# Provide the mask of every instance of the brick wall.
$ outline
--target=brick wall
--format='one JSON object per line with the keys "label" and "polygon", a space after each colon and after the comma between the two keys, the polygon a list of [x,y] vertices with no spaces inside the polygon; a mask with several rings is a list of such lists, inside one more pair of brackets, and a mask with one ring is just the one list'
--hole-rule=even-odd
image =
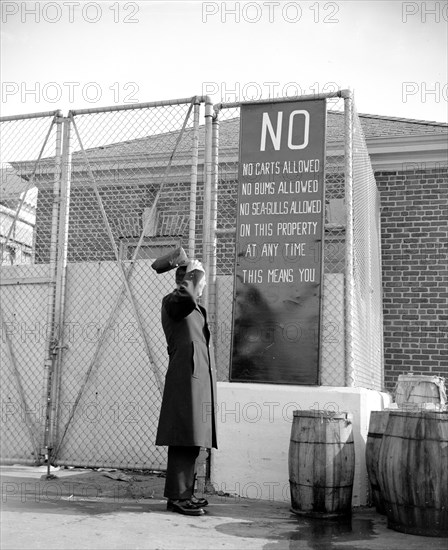
{"label": "brick wall", "polygon": [[390,391],[394,389],[398,375],[410,372],[423,375],[434,375],[448,377],[447,321],[448,317],[448,274],[447,252],[448,236],[448,173],[446,169],[387,172],[379,172],[375,174],[382,202],[382,247],[384,306],[385,387]]}

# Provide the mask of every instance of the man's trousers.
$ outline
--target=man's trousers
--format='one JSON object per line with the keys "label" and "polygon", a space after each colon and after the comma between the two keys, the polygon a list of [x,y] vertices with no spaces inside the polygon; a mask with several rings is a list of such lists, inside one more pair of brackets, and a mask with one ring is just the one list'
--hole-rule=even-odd
{"label": "man's trousers", "polygon": [[190,499],[194,493],[195,471],[195,463],[200,451],[200,447],[174,446],[168,446],[168,458],[165,487],[164,496],[171,500],[177,500]]}

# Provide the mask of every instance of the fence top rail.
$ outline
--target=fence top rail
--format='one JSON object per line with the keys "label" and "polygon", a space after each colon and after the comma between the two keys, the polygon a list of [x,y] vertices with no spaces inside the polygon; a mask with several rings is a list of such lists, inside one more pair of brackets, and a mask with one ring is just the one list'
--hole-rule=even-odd
{"label": "fence top rail", "polygon": [[219,103],[214,105],[215,113],[222,109],[241,107],[242,105],[257,104],[261,104],[282,102],[305,101],[336,98],[346,98],[351,97],[351,90],[344,89],[333,92],[289,97],[263,99],[251,101],[243,101],[224,103]]}
{"label": "fence top rail", "polygon": [[169,100],[164,100],[142,103],[137,103],[125,105],[118,105],[102,107],[71,110],[68,114],[74,116],[79,115],[100,113],[105,112],[131,110],[158,107],[179,105],[188,104],[192,102],[199,104],[200,103],[209,103],[210,101],[208,96],[199,96],[197,95],[184,98]]}
{"label": "fence top rail", "polygon": [[4,116],[0,117],[0,122],[4,122],[11,121],[27,119],[40,118],[58,116],[62,116],[62,110],[56,110],[54,111],[42,112],[36,113],[22,114],[16,115]]}

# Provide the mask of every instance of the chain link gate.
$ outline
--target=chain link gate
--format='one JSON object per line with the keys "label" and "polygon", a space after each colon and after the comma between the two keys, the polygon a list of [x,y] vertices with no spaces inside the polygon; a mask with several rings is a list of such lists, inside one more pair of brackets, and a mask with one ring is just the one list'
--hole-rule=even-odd
{"label": "chain link gate", "polygon": [[[161,298],[174,287],[173,273],[158,275],[150,267],[155,258],[181,245],[191,258],[201,254],[203,225],[197,215],[197,209],[203,205],[204,179],[210,179],[210,167],[206,168],[204,146],[208,125],[200,125],[203,97],[193,97],[179,100],[70,112],[65,119],[55,115],[41,151],[33,149],[32,132],[20,121],[14,140],[7,140],[11,150],[4,150],[1,162],[10,162],[7,184],[14,180],[29,181],[37,196],[34,236],[20,254],[31,253],[33,266],[2,266],[2,295],[7,297],[2,313],[2,349],[10,359],[11,372],[3,375],[2,413],[8,424],[2,451],[2,460],[41,462],[46,458],[53,464],[92,467],[98,466],[163,469],[166,463],[166,451],[154,445],[164,377],[167,363],[165,340],[160,323]],[[19,204],[16,216],[14,210],[8,211],[9,222],[2,220],[3,263],[17,263],[17,257],[11,258],[11,234],[19,242],[17,235],[23,221]],[[32,351],[23,345],[23,338],[34,334],[24,320],[27,314],[45,337],[35,341]],[[56,120],[58,130],[56,146],[49,151],[48,141]],[[42,312],[35,306],[37,284],[44,290]],[[27,285],[33,283],[33,299],[26,299],[25,272]],[[12,117],[14,121],[25,118],[40,119],[40,114],[29,117]],[[42,366],[36,360],[37,351],[42,354]],[[33,363],[28,372],[21,372]],[[20,345],[13,346],[14,337]]]}
{"label": "chain link gate", "polygon": [[[46,431],[48,414],[48,394],[51,384],[51,369],[56,351],[54,345],[56,337],[54,319],[58,305],[56,293],[58,204],[60,191],[62,125],[59,111],[0,118],[1,141],[0,150],[1,175],[0,220],[1,259],[0,274],[0,309],[2,333],[0,354],[2,358],[1,389],[2,421],[1,454],[2,460],[15,463],[38,464],[44,460]],[[49,220],[45,246],[35,247],[40,236],[35,211],[43,207],[48,211]],[[50,174],[47,184],[50,191],[46,195],[41,193],[39,183]]]}
{"label": "chain link gate", "polygon": [[[382,389],[382,318],[379,213],[379,198],[359,118],[354,111],[351,93],[341,91],[336,93],[297,97],[297,101],[325,98],[329,107],[327,115],[327,137],[325,171],[325,233],[323,253],[323,268],[322,311],[320,337],[320,384],[331,386],[362,386],[373,389]],[[215,341],[219,381],[229,380],[229,366],[232,335],[233,275],[236,240],[235,236],[238,176],[238,150],[240,126],[240,102],[214,105],[215,114],[213,125],[213,187],[211,205],[210,257],[211,261],[209,310],[215,317]]]}
{"label": "chain link gate", "polygon": [[200,227],[196,223],[199,148],[203,148],[204,132],[200,135],[199,123],[201,99],[192,99],[102,110],[71,111],[68,118],[67,157],[70,166],[69,205],[66,245],[67,261],[63,331],[63,358],[57,377],[53,399],[56,412],[52,431],[53,463],[73,465],[163,469],[166,463],[166,450],[154,445],[166,365],[166,345],[160,322],[161,298],[173,289],[173,272],[158,276],[150,267],[155,258],[178,246],[184,246],[190,257],[197,256]]}

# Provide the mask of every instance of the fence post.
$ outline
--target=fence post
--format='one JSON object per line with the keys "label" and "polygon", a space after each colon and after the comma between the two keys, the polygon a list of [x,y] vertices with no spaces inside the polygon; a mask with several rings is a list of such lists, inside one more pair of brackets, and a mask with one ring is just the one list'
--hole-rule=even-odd
{"label": "fence post", "polygon": [[49,458],[47,463],[50,463],[50,456],[54,448],[57,435],[59,408],[59,400],[63,351],[65,294],[66,288],[66,267],[67,263],[70,190],[71,157],[70,153],[71,125],[69,118],[63,118],[63,127],[62,155],[61,170],[60,203],[58,235],[58,253],[56,267],[55,308],[54,307],[55,339],[53,343],[54,366],[51,401],[51,421],[49,426],[48,443]]}
{"label": "fence post", "polygon": [[213,254],[211,225],[212,177],[212,133],[213,105],[210,98],[206,95],[205,104],[205,141],[204,164],[205,173],[204,174],[204,189],[203,212],[203,250],[202,254],[203,262],[207,278],[207,284],[205,287],[202,300],[207,308],[209,305],[209,297],[210,271],[211,258]]}
{"label": "fence post", "polygon": [[197,96],[194,104],[193,125],[192,150],[191,160],[190,193],[190,205],[189,228],[188,255],[189,258],[194,258],[195,254],[195,242],[196,220],[197,181],[198,175],[198,162],[199,140],[199,129],[200,107],[201,100]]}
{"label": "fence post", "polygon": [[60,208],[62,163],[62,143],[63,117],[60,115],[55,117],[56,127],[55,161],[54,165],[55,169],[54,177],[51,234],[49,257],[49,276],[51,280],[48,290],[47,313],[47,327],[50,327],[50,337],[47,343],[46,357],[44,364],[45,373],[44,378],[44,388],[43,401],[45,404],[45,413],[44,432],[42,440],[43,446],[42,454],[44,454],[47,462],[47,478],[50,474],[51,432],[52,410],[52,396],[54,380],[55,362],[56,358],[55,351],[55,346],[58,339],[59,323],[55,316],[56,285],[57,275],[57,269],[59,257],[58,238],[58,224]]}
{"label": "fence post", "polygon": [[209,297],[208,302],[209,312],[209,317],[214,326],[214,336],[216,339],[216,310],[217,306],[216,285],[217,259],[217,239],[216,235],[217,225],[217,212],[219,167],[218,163],[219,133],[219,124],[218,115],[215,111],[212,124],[212,168],[211,191],[211,197],[210,240],[209,249],[211,254],[209,265],[209,276],[208,280],[209,286]]}
{"label": "fence post", "polygon": [[345,137],[344,151],[345,155],[345,189],[346,211],[346,238],[345,261],[345,275],[346,279],[345,290],[345,384],[348,388],[354,386],[353,329],[354,284],[353,253],[354,242],[353,231],[353,99],[351,91],[344,91],[344,113],[345,129],[344,133]]}

